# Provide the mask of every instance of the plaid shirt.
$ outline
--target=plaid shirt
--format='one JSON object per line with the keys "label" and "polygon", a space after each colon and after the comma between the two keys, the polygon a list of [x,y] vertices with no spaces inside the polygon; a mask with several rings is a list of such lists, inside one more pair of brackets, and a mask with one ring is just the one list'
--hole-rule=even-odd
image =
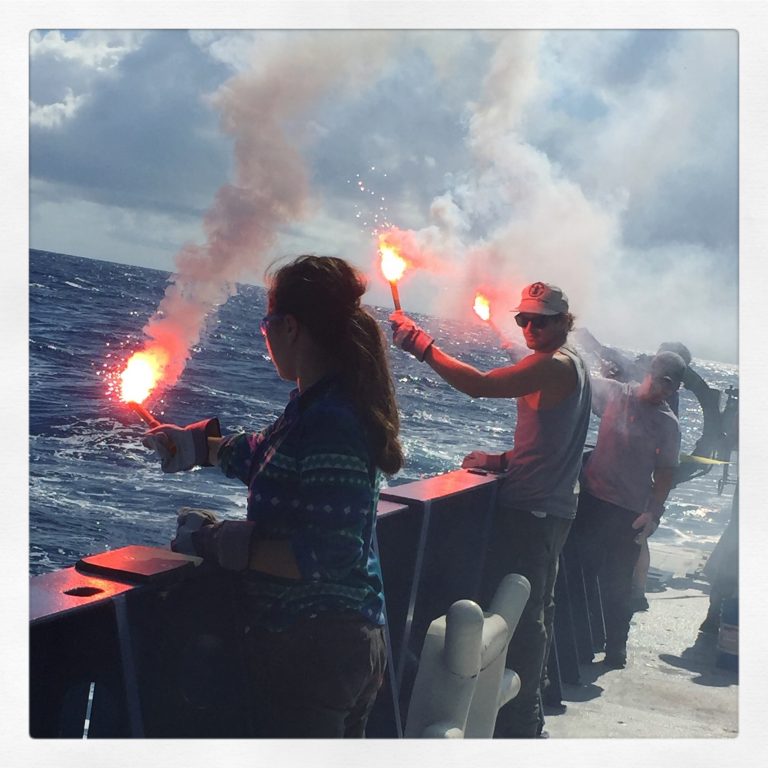
{"label": "plaid shirt", "polygon": [[371,545],[381,477],[373,462],[364,427],[351,404],[340,391],[338,379],[331,377],[319,382],[300,394],[295,389],[283,414],[274,424],[255,434],[238,433],[224,438],[218,453],[220,467],[228,477],[241,479],[248,487],[247,518],[256,524],[257,537],[290,541],[301,576],[299,581],[284,579],[250,570],[243,575],[249,621],[278,632],[300,618],[327,612],[358,613],[372,623],[383,625],[383,588],[380,565]]}

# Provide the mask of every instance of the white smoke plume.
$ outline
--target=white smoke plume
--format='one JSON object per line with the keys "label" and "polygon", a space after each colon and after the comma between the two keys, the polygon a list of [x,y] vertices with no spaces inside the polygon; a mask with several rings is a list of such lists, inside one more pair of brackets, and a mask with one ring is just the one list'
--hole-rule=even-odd
{"label": "white smoke plume", "polygon": [[589,273],[597,269],[617,234],[612,216],[587,199],[579,186],[561,175],[546,156],[525,141],[519,131],[528,99],[540,87],[537,63],[538,36],[530,33],[507,33],[497,46],[478,100],[472,107],[467,140],[474,159],[473,168],[449,191],[434,200],[430,212],[434,224],[412,234],[412,240],[448,258],[454,278],[443,296],[445,312],[456,317],[470,313],[476,289],[483,289],[498,309],[507,310],[516,303],[524,283],[540,279],[560,284],[572,297],[585,292],[590,284]]}
{"label": "white smoke plume", "polygon": [[[703,123],[715,100],[691,89],[687,78],[695,63],[712,68],[708,46],[722,44],[702,37],[693,37],[676,53],[664,98],[651,87],[638,89],[637,105],[617,100],[607,119],[598,131],[568,138],[579,161],[566,170],[526,138],[543,115],[535,111],[548,86],[540,73],[542,35],[525,31],[501,36],[476,102],[471,107],[466,143],[472,154],[473,166],[432,202],[431,224],[409,235],[426,250],[444,256],[453,279],[441,295],[440,315],[470,318],[475,289],[486,288],[499,310],[495,316],[509,325],[522,286],[537,279],[554,283],[565,289],[578,324],[589,327],[603,342],[652,352],[663,341],[683,340],[695,352],[735,353],[737,310],[735,299],[721,298],[718,253],[693,242],[669,242],[663,247],[626,245],[626,229],[648,223],[626,217],[631,197],[651,199],[665,192],[664,174],[684,163],[683,148],[701,134],[692,128]],[[719,312],[717,334],[701,334],[715,306]]]}
{"label": "white smoke plume", "polygon": [[234,139],[235,171],[233,181],[221,187],[204,219],[205,244],[186,244],[174,259],[176,268],[157,311],[143,330],[150,340],[145,347],[150,351],[160,347],[165,354],[154,356],[167,361],[161,380],[166,388],[177,381],[214,310],[236,292],[236,283],[253,276],[266,266],[267,256],[282,226],[306,216],[309,203],[308,173],[301,151],[306,114],[322,99],[355,92],[385,65],[395,37],[373,32],[341,37],[338,33],[327,32],[273,39],[271,47],[256,51],[253,67],[224,84],[212,98],[221,113],[221,128]]}

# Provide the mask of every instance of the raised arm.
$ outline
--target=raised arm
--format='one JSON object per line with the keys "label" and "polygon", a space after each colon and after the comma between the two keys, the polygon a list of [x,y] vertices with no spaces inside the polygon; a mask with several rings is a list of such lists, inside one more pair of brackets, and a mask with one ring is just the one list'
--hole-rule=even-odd
{"label": "raised arm", "polygon": [[547,353],[534,353],[514,365],[493,369],[487,372],[482,372],[472,366],[462,362],[444,352],[432,343],[426,353],[424,359],[449,385],[473,398],[485,397],[494,398],[514,398],[549,389],[559,385],[564,386],[572,385],[573,372],[570,365],[567,361]]}
{"label": "raised arm", "polygon": [[538,392],[555,400],[569,393],[576,385],[576,374],[574,366],[568,357],[557,354],[557,350],[549,352],[535,352],[514,365],[497,368],[487,372],[483,372],[449,355],[436,346],[433,339],[404,314],[398,311],[389,316],[393,327],[393,338],[396,345],[415,356],[421,362],[427,362],[448,384],[471,397],[514,398]]}

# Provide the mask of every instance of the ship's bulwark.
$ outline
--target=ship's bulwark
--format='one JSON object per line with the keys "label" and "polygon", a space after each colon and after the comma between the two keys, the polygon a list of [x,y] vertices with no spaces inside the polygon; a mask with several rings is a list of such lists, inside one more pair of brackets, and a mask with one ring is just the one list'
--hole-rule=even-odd
{"label": "ship's bulwark", "polygon": [[[31,675],[31,735],[44,738],[82,738],[89,690],[92,698],[88,729],[90,738],[141,737],[247,737],[244,713],[249,695],[270,695],[249,690],[240,666],[238,610],[231,594],[231,575],[160,548],[129,547],[81,561],[78,566],[32,578]],[[552,737],[728,737],[737,733],[737,674],[718,665],[717,639],[696,633],[708,606],[707,587],[698,574],[698,550],[662,545],[652,548],[669,579],[662,592],[650,593],[650,611],[635,615],[629,643],[629,664],[625,670],[609,670],[602,665],[599,652],[589,661],[567,660],[566,648],[579,646],[580,627],[591,620],[580,611],[574,584],[569,588],[562,568],[558,582],[557,637],[550,657],[566,712],[547,714],[547,727]],[[389,648],[388,673],[369,722],[368,737],[397,738],[404,732],[408,702],[426,629],[434,618],[444,614],[455,600],[476,597],[495,489],[495,478],[459,471],[395,488],[380,504],[377,543],[381,557],[387,600]]]}

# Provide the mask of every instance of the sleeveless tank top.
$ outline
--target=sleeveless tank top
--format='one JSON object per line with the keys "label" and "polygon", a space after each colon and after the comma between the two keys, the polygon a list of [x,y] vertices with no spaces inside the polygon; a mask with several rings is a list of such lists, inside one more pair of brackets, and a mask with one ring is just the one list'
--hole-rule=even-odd
{"label": "sleeveless tank top", "polygon": [[568,519],[575,517],[579,490],[578,480],[582,462],[582,455],[591,413],[591,392],[589,374],[579,355],[571,348],[564,346],[558,350],[574,362],[578,380],[575,390],[553,408],[540,410],[531,408],[522,397],[517,400],[517,422],[514,438],[514,448],[506,454],[507,468],[500,482],[498,502],[502,508],[523,509],[542,516],[546,514]]}

